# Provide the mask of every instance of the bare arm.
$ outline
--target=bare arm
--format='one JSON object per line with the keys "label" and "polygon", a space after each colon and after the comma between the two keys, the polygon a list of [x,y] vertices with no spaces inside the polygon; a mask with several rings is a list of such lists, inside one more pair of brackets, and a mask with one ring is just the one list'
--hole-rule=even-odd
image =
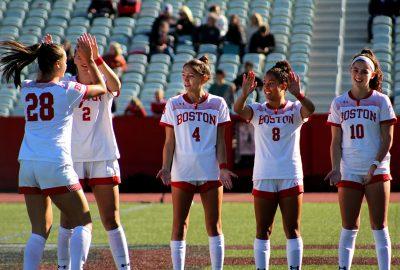
{"label": "bare arm", "polygon": [[308,118],[315,110],[315,106],[311,100],[309,98],[305,97],[300,100],[299,100],[302,105],[302,107],[300,111],[302,118]]}
{"label": "bare arm", "polygon": [[162,155],[163,157],[162,167],[158,173],[156,178],[161,178],[163,182],[165,185],[169,185],[171,182],[171,172],[170,174],[173,158],[173,156],[175,148],[175,138],[174,129],[171,127],[166,126],[165,131],[166,136]]}
{"label": "bare arm", "polygon": [[255,80],[255,75],[252,71],[246,76],[244,73],[243,78],[242,89],[242,93],[237,99],[234,104],[234,111],[245,120],[251,120],[252,115],[253,113],[251,109],[247,106],[246,105],[246,100],[250,93],[252,93],[257,86],[257,82]]}
{"label": "bare arm", "polygon": [[342,139],[342,131],[341,127],[331,126],[332,137],[330,149],[330,152],[332,168],[331,170],[325,178],[325,181],[329,180],[330,184],[332,185],[336,185],[341,179],[340,166],[340,162],[342,155],[342,145],[341,147]]}
{"label": "bare arm", "polygon": [[225,137],[225,126],[221,125],[223,126],[218,126],[217,131],[217,144],[216,149],[217,155],[217,159],[220,165],[221,164],[226,164],[227,162],[226,152]]}
{"label": "bare arm", "polygon": [[302,105],[302,107],[300,111],[302,118],[307,118],[315,111],[315,107],[312,101],[306,97],[301,92],[301,84],[299,75],[294,73],[295,72],[291,72],[289,78],[290,80],[289,84],[288,91],[298,99]]}

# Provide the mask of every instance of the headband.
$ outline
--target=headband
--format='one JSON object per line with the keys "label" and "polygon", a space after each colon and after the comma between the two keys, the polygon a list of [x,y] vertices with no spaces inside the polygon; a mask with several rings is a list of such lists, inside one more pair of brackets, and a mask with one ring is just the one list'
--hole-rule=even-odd
{"label": "headband", "polygon": [[367,64],[374,73],[375,69],[375,66],[373,62],[370,58],[360,55],[362,56],[358,56],[354,58],[351,64],[352,65],[357,61],[362,61],[367,63]]}

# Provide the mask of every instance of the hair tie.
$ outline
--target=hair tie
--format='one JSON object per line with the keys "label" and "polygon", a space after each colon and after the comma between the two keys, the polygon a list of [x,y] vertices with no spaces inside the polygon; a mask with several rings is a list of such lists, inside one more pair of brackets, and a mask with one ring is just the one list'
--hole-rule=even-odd
{"label": "hair tie", "polygon": [[367,64],[374,73],[375,69],[375,65],[371,59],[365,56],[361,56],[363,55],[359,56],[358,56],[354,58],[351,64],[351,66],[357,61],[362,61],[367,63]]}

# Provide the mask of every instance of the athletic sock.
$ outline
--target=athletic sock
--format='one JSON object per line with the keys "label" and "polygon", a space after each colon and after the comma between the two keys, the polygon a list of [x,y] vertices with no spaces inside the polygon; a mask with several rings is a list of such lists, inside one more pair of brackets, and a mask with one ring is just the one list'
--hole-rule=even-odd
{"label": "athletic sock", "polygon": [[287,244],[286,249],[287,255],[288,269],[293,270],[301,270],[302,265],[303,247],[303,242],[301,237],[293,239],[287,239]]}
{"label": "athletic sock", "polygon": [[39,269],[40,264],[43,254],[44,246],[45,248],[46,239],[40,235],[32,233],[28,241],[27,242],[24,252],[24,257],[23,268],[24,270]]}
{"label": "athletic sock", "polygon": [[88,227],[82,226],[76,226],[73,231],[70,242],[71,262],[71,270],[83,269],[83,266],[86,261],[90,246],[91,240],[91,231]]}
{"label": "athletic sock", "polygon": [[110,246],[113,256],[116,265],[118,270],[129,270],[131,269],[130,264],[128,248],[125,234],[123,229],[121,226],[116,229],[107,232]]}
{"label": "athletic sock", "polygon": [[186,241],[184,240],[180,241],[171,241],[170,244],[171,252],[171,256],[173,264],[173,269],[176,270],[184,270],[185,262],[186,245]]}
{"label": "athletic sock", "polygon": [[257,239],[257,237],[254,241],[254,255],[256,267],[256,269],[263,270],[263,269],[267,270],[269,269],[270,249],[270,242],[269,240],[265,240]]}
{"label": "athletic sock", "polygon": [[391,241],[388,229],[386,226],[384,229],[380,230],[373,230],[373,236],[374,234],[376,252],[378,260],[379,270],[388,270],[390,269],[391,259]]}
{"label": "athletic sock", "polygon": [[58,269],[63,270],[70,270],[71,268],[70,255],[70,241],[73,231],[72,229],[67,229],[60,226],[58,232],[57,253],[58,265]]}
{"label": "athletic sock", "polygon": [[355,249],[355,244],[358,231],[359,230],[349,230],[342,228],[339,244],[339,269],[345,270],[349,270],[351,267],[353,257]]}
{"label": "athletic sock", "polygon": [[209,237],[209,247],[211,262],[212,270],[218,270],[223,269],[224,259],[224,237],[222,234],[217,236],[211,237]]}

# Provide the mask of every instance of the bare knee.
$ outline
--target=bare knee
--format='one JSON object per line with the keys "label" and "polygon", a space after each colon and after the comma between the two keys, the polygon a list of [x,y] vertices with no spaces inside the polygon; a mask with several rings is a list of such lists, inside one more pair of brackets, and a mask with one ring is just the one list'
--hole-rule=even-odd
{"label": "bare knee", "polygon": [[106,230],[108,231],[116,229],[120,226],[120,222],[119,218],[115,217],[117,216],[113,214],[111,215],[106,215],[103,217],[102,218],[102,222],[105,229]]}
{"label": "bare knee", "polygon": [[222,234],[222,225],[220,220],[216,221],[215,220],[213,221],[206,221],[206,229],[209,236],[217,236]]}
{"label": "bare knee", "polygon": [[86,212],[79,215],[67,217],[68,222],[67,222],[69,227],[72,228],[74,228],[78,226],[89,226],[91,227],[92,220],[91,219],[90,212]]}
{"label": "bare knee", "polygon": [[358,224],[350,223],[343,223],[342,225],[343,229],[350,230],[357,230],[359,229],[359,225]]}
{"label": "bare knee", "polygon": [[387,228],[387,223],[385,222],[372,222],[371,226],[372,230],[383,230],[386,226]]}
{"label": "bare knee", "polygon": [[48,223],[37,225],[32,225],[32,233],[37,234],[41,236],[46,239],[47,239],[51,231],[52,225],[52,223],[50,222],[46,222]]}
{"label": "bare knee", "polygon": [[299,228],[289,228],[288,227],[287,232],[285,232],[287,240],[288,239],[295,239],[301,237],[300,230]]}
{"label": "bare knee", "polygon": [[270,237],[272,233],[272,227],[264,228],[266,227],[257,226],[256,233],[256,238],[262,240],[268,240]]}
{"label": "bare knee", "polygon": [[173,224],[172,235],[172,240],[178,241],[185,240],[188,228],[188,225],[186,221],[180,222],[175,222],[174,220]]}

